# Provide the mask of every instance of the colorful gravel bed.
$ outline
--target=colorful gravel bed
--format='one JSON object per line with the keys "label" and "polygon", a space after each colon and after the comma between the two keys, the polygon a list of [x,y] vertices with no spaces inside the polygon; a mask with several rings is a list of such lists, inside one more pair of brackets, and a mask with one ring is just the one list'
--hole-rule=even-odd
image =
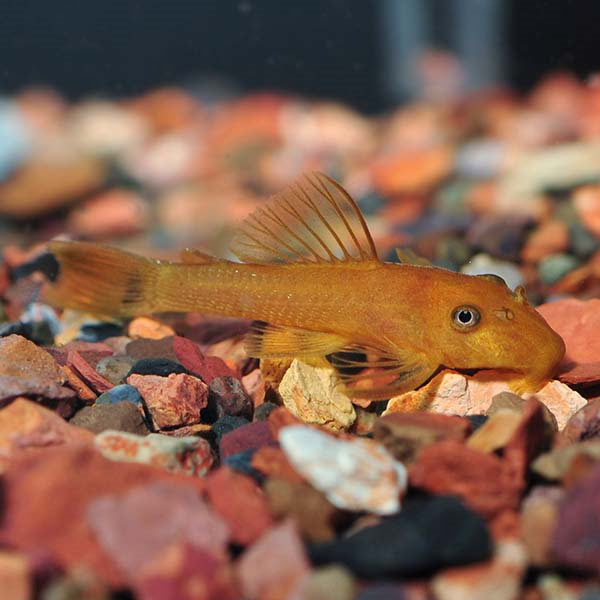
{"label": "colorful gravel bed", "polygon": [[[285,600],[466,599],[589,600],[600,596],[600,86],[562,74],[546,79],[524,98],[502,89],[445,104],[415,103],[376,117],[365,117],[340,104],[267,94],[220,100],[199,98],[177,88],[161,89],[131,100],[89,100],[71,104],[49,90],[30,90],[0,101],[0,599]],[[534,393],[516,395],[499,373],[441,371],[422,387],[379,403],[351,398],[337,384],[332,370],[301,361],[261,361],[245,356],[244,337],[250,322],[195,313],[147,315],[114,321],[54,307],[44,301],[44,290],[57,271],[45,243],[54,238],[101,241],[157,258],[174,258],[187,246],[230,258],[228,243],[240,220],[303,171],[324,171],[340,180],[363,210],[382,259],[397,261],[395,248],[407,249],[441,267],[471,274],[496,273],[512,288],[524,284],[530,301],[566,342],[566,354],[553,380]]]}

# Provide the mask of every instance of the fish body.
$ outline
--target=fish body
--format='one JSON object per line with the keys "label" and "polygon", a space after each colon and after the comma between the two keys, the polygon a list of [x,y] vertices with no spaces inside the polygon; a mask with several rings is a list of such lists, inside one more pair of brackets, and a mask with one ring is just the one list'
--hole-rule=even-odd
{"label": "fish body", "polygon": [[195,311],[257,320],[247,340],[248,354],[265,358],[301,357],[315,360],[327,357],[352,395],[380,399],[420,386],[441,366],[457,369],[502,369],[516,391],[536,390],[550,378],[564,354],[564,343],[527,301],[523,290],[512,291],[498,277],[465,275],[422,264],[423,260],[406,258],[403,264],[381,262],[358,207],[338,184],[321,174],[311,174],[301,179],[247,219],[232,247],[243,263],[218,259],[190,250],[176,263],[152,260],[107,247],[77,242],[52,242],[50,248],[60,263],[59,279],[50,295],[57,303],[105,315],[129,316],[167,311]]}

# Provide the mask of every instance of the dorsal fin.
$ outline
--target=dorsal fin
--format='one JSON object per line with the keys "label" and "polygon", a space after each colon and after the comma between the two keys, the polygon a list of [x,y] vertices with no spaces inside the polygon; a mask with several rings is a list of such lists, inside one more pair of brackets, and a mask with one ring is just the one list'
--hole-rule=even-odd
{"label": "dorsal fin", "polygon": [[430,261],[425,258],[418,256],[412,249],[408,248],[396,248],[395,251],[398,259],[401,263],[406,264],[421,266],[432,266]]}
{"label": "dorsal fin", "polygon": [[302,176],[287,188],[272,197],[266,205],[257,209],[245,220],[231,245],[232,252],[242,261],[252,263],[294,262],[313,263],[378,260],[375,246],[363,216],[355,202],[339,184],[324,174],[315,172]]}

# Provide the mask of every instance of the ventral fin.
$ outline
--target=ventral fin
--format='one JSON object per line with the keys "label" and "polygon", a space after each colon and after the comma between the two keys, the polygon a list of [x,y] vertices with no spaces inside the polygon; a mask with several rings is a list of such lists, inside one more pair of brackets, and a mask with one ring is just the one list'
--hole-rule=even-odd
{"label": "ventral fin", "polygon": [[352,345],[328,356],[327,359],[337,372],[346,394],[352,397],[373,400],[385,400],[410,390],[414,389],[427,380],[437,367],[429,364],[418,355],[413,356],[408,353],[392,354],[383,350],[362,346]]}
{"label": "ventral fin", "polygon": [[182,263],[187,264],[209,264],[215,262],[219,260],[213,256],[202,252],[196,249],[190,248],[185,248],[180,252],[179,257]]}
{"label": "ventral fin", "polygon": [[415,254],[413,250],[409,248],[396,248],[395,251],[398,259],[401,263],[406,264],[420,266],[432,266],[430,261],[425,258],[419,256]]}
{"label": "ventral fin", "polygon": [[378,261],[375,246],[363,216],[356,203],[338,183],[322,173],[314,172],[304,175],[285,189],[273,196],[266,205],[258,208],[245,220],[231,245],[232,252],[242,261],[252,263],[295,262],[308,263],[331,263],[347,261]]}
{"label": "ventral fin", "polygon": [[276,326],[260,321],[254,321],[245,339],[245,348],[248,356],[263,358],[280,358],[323,357],[338,350],[347,344],[347,340],[334,334],[315,332],[298,328]]}

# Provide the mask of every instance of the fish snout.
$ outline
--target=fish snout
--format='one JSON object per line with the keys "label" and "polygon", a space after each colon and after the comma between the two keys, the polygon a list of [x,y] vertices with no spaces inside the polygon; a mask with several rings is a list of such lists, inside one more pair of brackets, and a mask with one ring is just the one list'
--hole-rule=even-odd
{"label": "fish snout", "polygon": [[556,332],[543,320],[541,328],[536,328],[535,333],[530,337],[528,345],[530,349],[526,358],[527,373],[525,378],[532,383],[532,387],[540,387],[553,378],[556,373],[557,369],[565,354],[566,347],[564,341],[560,335]]}

